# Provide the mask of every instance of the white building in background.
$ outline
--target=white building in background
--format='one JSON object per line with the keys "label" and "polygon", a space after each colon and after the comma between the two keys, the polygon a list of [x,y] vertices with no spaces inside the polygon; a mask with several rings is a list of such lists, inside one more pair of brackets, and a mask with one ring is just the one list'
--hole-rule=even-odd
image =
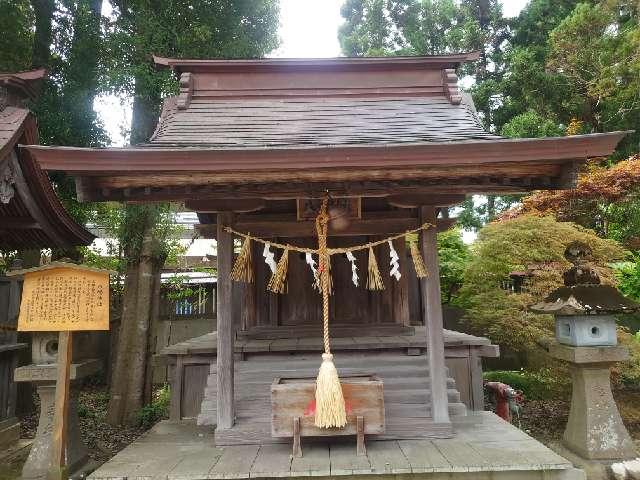
{"label": "white building in background", "polygon": [[[184,255],[186,257],[202,257],[203,264],[215,257],[217,252],[215,240],[209,239],[197,238],[197,233],[194,226],[199,223],[197,216],[195,212],[180,212],[176,214],[176,222],[184,228],[179,242],[187,249]],[[99,226],[95,225],[91,225],[88,229],[98,237],[90,247],[93,251],[101,255],[109,256],[110,247],[117,247],[117,240],[113,238]]]}

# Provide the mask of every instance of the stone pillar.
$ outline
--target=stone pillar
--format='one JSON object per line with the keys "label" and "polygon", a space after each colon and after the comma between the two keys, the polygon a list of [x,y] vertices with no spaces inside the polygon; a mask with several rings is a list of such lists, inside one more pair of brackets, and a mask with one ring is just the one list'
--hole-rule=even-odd
{"label": "stone pillar", "polygon": [[[40,416],[36,435],[26,462],[23,467],[22,474],[22,479],[41,479],[45,478],[50,467],[51,457],[53,413],[54,411],[55,383],[51,384],[41,384],[37,386],[37,392],[40,399]],[[77,412],[77,391],[72,388],[69,403],[68,429],[66,451],[66,460],[68,467],[68,471],[73,472],[80,468],[87,460],[87,448],[81,437]]]}
{"label": "stone pillar", "polygon": [[[35,364],[19,367],[15,371],[15,382],[31,382],[36,386],[40,401],[40,415],[36,435],[29,455],[22,471],[22,478],[26,480],[41,480],[46,478],[50,467],[52,452],[52,436],[55,390],[56,390],[57,363],[49,364]],[[86,446],[82,441],[77,411],[77,391],[73,388],[81,379],[100,371],[100,360],[90,359],[71,364],[70,372],[71,382],[71,390],[68,415],[66,455],[68,471],[72,474],[84,467],[88,459]]]}
{"label": "stone pillar", "polygon": [[636,458],[635,446],[623,423],[612,394],[610,380],[610,369],[616,362],[628,360],[628,352],[625,348],[616,346],[600,347],[576,347],[553,343],[550,347],[549,353],[555,358],[568,362],[573,382],[570,414],[562,441],[568,448],[584,458],[591,460],[615,460]]}

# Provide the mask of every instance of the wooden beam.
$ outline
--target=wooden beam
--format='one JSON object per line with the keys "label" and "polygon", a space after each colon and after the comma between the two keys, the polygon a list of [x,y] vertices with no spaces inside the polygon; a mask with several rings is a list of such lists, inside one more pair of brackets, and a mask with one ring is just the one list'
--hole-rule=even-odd
{"label": "wooden beam", "polygon": [[237,213],[244,213],[255,212],[264,209],[266,205],[265,199],[255,198],[238,199],[231,198],[227,199],[195,200],[189,200],[185,201],[185,208],[196,211],[199,213],[213,213],[229,211]]}
{"label": "wooden beam", "polygon": [[394,195],[387,197],[388,204],[398,208],[416,208],[422,205],[433,205],[438,207],[443,206],[451,206],[461,203],[466,199],[466,195],[462,194],[431,194],[433,195],[425,194],[421,195]]}
{"label": "wooden beam", "polygon": [[[420,236],[420,249],[429,275],[420,281],[423,304],[423,313],[427,336],[427,352],[430,370],[431,392],[431,412],[434,423],[445,424],[450,424],[448,409],[447,378],[444,350],[443,325],[437,246],[437,237],[434,229],[423,230]],[[420,211],[421,222],[436,223],[436,208],[432,206],[421,206]]]}
{"label": "wooden beam", "polygon": [[183,201],[194,199],[262,198],[268,200],[289,200],[303,197],[320,198],[328,191],[335,197],[384,197],[395,194],[516,194],[538,189],[558,189],[551,176],[540,177],[531,176],[519,178],[512,185],[490,179],[475,178],[389,181],[335,182],[309,183],[277,183],[206,185],[200,184],[151,187],[132,187],[126,191],[122,188],[103,187],[99,181],[92,182],[93,188],[88,188],[92,178],[82,177],[84,188],[81,201],[107,201],[148,202]]}
{"label": "wooden beam", "polygon": [[521,164],[512,164],[499,162],[488,165],[449,165],[426,168],[372,168],[365,170],[354,168],[311,170],[304,169],[250,172],[239,171],[219,172],[164,172],[136,173],[114,172],[110,175],[92,176],[82,173],[83,178],[89,178],[95,180],[94,186],[109,188],[165,187],[191,185],[225,186],[232,185],[245,186],[272,183],[295,183],[302,195],[314,198],[316,194],[309,195],[308,184],[316,184],[320,182],[361,182],[442,179],[452,180],[458,178],[499,178],[549,175],[556,176],[560,175],[562,163],[546,161],[548,162],[532,162]]}
{"label": "wooden beam", "polygon": [[580,166],[578,162],[574,160],[573,162],[563,164],[557,182],[560,188],[567,189],[573,189],[577,186],[579,168]]}
{"label": "wooden beam", "polygon": [[[245,220],[234,223],[234,229],[240,232],[246,232],[259,237],[281,237],[288,238],[313,237],[316,231],[314,222],[308,221],[281,221],[256,219],[251,221]],[[377,219],[352,220],[348,228],[336,232],[329,229],[329,236],[381,235],[399,234],[418,227],[420,222],[415,218],[375,218]],[[216,238],[218,229],[216,224],[196,224],[195,228],[203,238]],[[437,219],[435,229],[439,232],[447,230],[456,222],[455,218],[448,219]]]}
{"label": "wooden beam", "polygon": [[232,286],[230,276],[233,260],[233,235],[224,230],[224,226],[231,226],[233,221],[233,215],[229,213],[219,213],[217,217],[217,275],[218,279],[217,286],[217,429],[228,429],[234,425],[235,416],[234,393],[234,344],[235,336],[232,307],[233,303],[232,294]]}

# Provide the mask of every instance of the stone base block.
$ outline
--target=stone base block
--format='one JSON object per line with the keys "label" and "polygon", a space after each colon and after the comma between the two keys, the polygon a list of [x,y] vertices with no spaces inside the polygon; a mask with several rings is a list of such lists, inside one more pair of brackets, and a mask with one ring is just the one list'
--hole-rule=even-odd
{"label": "stone base block", "polygon": [[636,458],[637,454],[632,440],[623,423],[611,391],[609,365],[583,365],[569,364],[573,380],[573,385],[571,407],[569,417],[563,438],[565,446],[586,459],[595,460],[620,460]]}
{"label": "stone base block", "polygon": [[566,447],[559,442],[552,442],[547,446],[558,454],[570,461],[574,466],[584,471],[586,475],[586,480],[608,480],[612,478],[611,471],[611,465],[616,462],[613,460],[592,460],[584,458]]}
{"label": "stone base block", "polygon": [[[37,391],[40,398],[41,409],[37,432],[31,450],[22,470],[22,479],[27,480],[41,480],[46,478],[51,458],[51,438],[52,434],[55,390],[55,385],[39,385]],[[81,438],[77,410],[76,393],[72,388],[69,403],[68,429],[67,440],[67,464],[69,473],[73,473],[80,469],[88,461],[87,448]]]}

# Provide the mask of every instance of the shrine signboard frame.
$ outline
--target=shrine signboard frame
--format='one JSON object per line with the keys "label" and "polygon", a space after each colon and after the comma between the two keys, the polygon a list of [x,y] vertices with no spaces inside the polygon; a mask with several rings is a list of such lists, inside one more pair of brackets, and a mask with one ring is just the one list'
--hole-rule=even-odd
{"label": "shrine signboard frame", "polygon": [[34,332],[41,331],[59,331],[58,362],[52,436],[52,455],[47,480],[66,480],[69,474],[66,463],[67,423],[69,405],[70,371],[72,356],[72,331],[109,330],[109,279],[110,271],[64,262],[53,262],[46,265],[29,269],[13,271],[8,275],[21,275],[23,279],[23,288],[17,330]]}

